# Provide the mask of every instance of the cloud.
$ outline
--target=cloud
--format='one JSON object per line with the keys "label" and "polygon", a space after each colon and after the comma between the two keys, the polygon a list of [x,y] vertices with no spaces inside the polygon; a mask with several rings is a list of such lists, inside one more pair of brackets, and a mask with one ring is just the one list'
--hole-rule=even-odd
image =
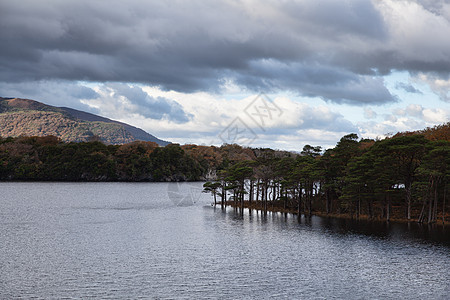
{"label": "cloud", "polygon": [[365,108],[364,109],[364,117],[367,119],[373,119],[377,117],[377,113],[372,109],[367,107]]}
{"label": "cloud", "polygon": [[[179,142],[218,142],[217,134],[238,116],[254,130],[259,130],[256,145],[292,148],[287,143],[302,147],[302,141],[312,144],[332,143],[346,133],[355,132],[362,136],[375,137],[388,132],[416,129],[449,121],[449,109],[430,106],[434,96],[415,83],[425,83],[446,103],[450,102],[450,38],[450,3],[445,0],[354,0],[342,1],[328,0],[318,1],[230,0],[206,2],[191,0],[173,2],[128,0],[94,1],[21,0],[0,2],[0,96],[29,98],[58,106],[67,106],[95,113],[138,126],[160,137]],[[268,121],[263,132],[243,111],[259,92],[267,93],[283,111],[282,117]],[[397,72],[408,74],[412,81],[389,83]],[[401,90],[408,92],[413,100],[403,100],[394,94]],[[356,123],[359,116],[352,116],[350,112],[363,112],[366,120]],[[422,91],[424,101],[417,99]]]}
{"label": "cloud", "polygon": [[[273,97],[271,101],[282,111],[281,115],[277,114],[270,119],[266,118],[263,129],[244,111],[249,105],[253,105],[257,95],[252,95],[244,98],[226,99],[221,96],[202,92],[185,94],[179,92],[163,90],[157,87],[143,86],[126,86],[102,85],[94,88],[101,97],[84,102],[99,110],[101,115],[137,126],[159,137],[183,144],[188,143],[221,145],[223,141],[219,136],[236,118],[240,118],[243,123],[257,134],[257,140],[251,145],[265,147],[276,147],[293,150],[297,146],[301,149],[305,140],[318,142],[322,136],[308,136],[313,132],[328,132],[327,136],[341,136],[350,132],[357,132],[358,128],[339,113],[324,105],[314,106],[306,103],[295,101],[287,97]],[[189,119],[182,123],[165,116],[159,119],[152,118],[141,113],[143,106],[136,106],[138,102],[145,104],[148,98],[153,99],[164,99],[169,103],[177,103],[184,112],[189,112]],[[296,140],[294,144],[286,146],[286,141]]]}
{"label": "cloud", "polygon": [[415,117],[420,118],[423,116],[423,109],[422,105],[415,104],[411,104],[406,107],[406,113],[407,115]]}
{"label": "cloud", "polygon": [[371,121],[367,122],[363,122],[358,124],[359,128],[360,136],[364,138],[369,138],[373,139],[382,138],[389,136],[396,133],[400,131],[407,131],[423,129],[424,127],[424,123],[418,120],[414,119],[402,118],[398,118],[392,115],[388,116],[387,115],[385,120],[381,122]]}
{"label": "cloud", "polygon": [[430,124],[434,124],[439,123],[437,124],[442,124],[449,121],[450,119],[450,109],[442,109],[439,108],[435,109],[425,109],[422,111],[423,117],[424,120]]}
{"label": "cloud", "polygon": [[447,122],[450,118],[450,109],[446,108],[425,108],[421,105],[417,104],[409,104],[407,107],[394,109],[392,117],[393,116],[406,117],[419,119],[428,123],[427,126],[429,126],[432,124],[441,124]]}
{"label": "cloud", "polygon": [[40,81],[36,81],[15,83],[0,82],[0,96],[5,97],[25,98],[40,101],[50,105],[61,107],[64,106],[82,110],[86,110],[94,113],[97,111],[79,101],[83,99],[94,99],[100,96],[99,94],[91,88],[77,82],[63,81],[49,81],[44,80]]}
{"label": "cloud", "polygon": [[[412,73],[419,72],[433,72],[442,76],[448,76],[448,71],[450,68],[450,41],[447,37],[450,29],[450,20],[443,9],[437,9],[431,1],[403,1],[385,0],[374,2],[385,20],[385,24],[389,29],[389,37],[384,48],[386,55],[377,58],[384,60],[376,62],[381,68],[388,69],[405,70]],[[445,4],[440,2],[448,8],[450,4]]]}
{"label": "cloud", "polygon": [[95,99],[82,101],[88,105],[97,109],[103,114],[115,119],[119,119],[128,114],[135,115],[139,115],[145,118],[157,120],[165,119],[171,122],[180,123],[184,123],[188,122],[192,115],[185,112],[178,102],[162,97],[151,97],[140,87],[122,83],[107,83],[97,86],[95,89],[100,96]]}
{"label": "cloud", "polygon": [[125,82],[159,86],[163,89],[185,92],[207,91],[221,93],[225,79],[244,89],[256,92],[274,92],[286,90],[310,97],[318,97],[331,102],[352,104],[382,104],[398,100],[385,88],[382,76],[394,70],[433,73],[440,78],[450,69],[450,41],[447,37],[450,27],[448,3],[440,1],[438,6],[431,1],[381,1],[355,0],[340,2],[329,0],[319,2],[311,1],[211,1],[206,4],[195,0],[172,3],[157,1],[63,1],[24,1],[4,1],[0,2],[0,44],[0,80],[6,82],[19,82],[37,80],[76,80],[96,82]]}
{"label": "cloud", "polygon": [[273,100],[283,113],[279,118],[276,118],[276,122],[273,127],[280,130],[279,134],[283,134],[282,130],[291,129],[295,131],[300,130],[317,129],[331,131],[347,132],[356,130],[356,127],[351,122],[347,120],[339,113],[330,109],[329,107],[323,105],[315,106],[300,102],[297,102],[285,97],[279,97]]}
{"label": "cloud", "polygon": [[400,131],[412,131],[419,130],[448,122],[450,119],[450,108],[431,108],[425,107],[421,104],[416,104],[412,103],[405,106],[392,109],[391,113],[383,114],[384,121],[371,120],[367,121],[359,122],[355,125],[358,127],[361,136],[371,138],[382,138],[388,135],[394,134]]}
{"label": "cloud", "polygon": [[390,102],[396,102],[397,100],[388,90],[385,86],[382,78],[356,74],[346,70],[328,65],[323,65],[316,63],[283,63],[272,60],[264,60],[253,63],[250,72],[235,75],[238,84],[258,90],[268,90],[281,91],[287,89],[296,91],[301,95],[311,97],[319,97],[326,101],[356,105],[371,104],[380,104]]}
{"label": "cloud", "polygon": [[438,95],[441,100],[446,102],[450,102],[450,78],[445,79],[438,76],[434,74],[428,74],[420,73],[415,76],[415,81],[422,82],[428,84],[432,91]]}
{"label": "cloud", "polygon": [[419,94],[423,94],[420,90],[415,88],[412,84],[402,83],[404,82],[398,82],[395,87],[397,89],[401,89],[409,93]]}

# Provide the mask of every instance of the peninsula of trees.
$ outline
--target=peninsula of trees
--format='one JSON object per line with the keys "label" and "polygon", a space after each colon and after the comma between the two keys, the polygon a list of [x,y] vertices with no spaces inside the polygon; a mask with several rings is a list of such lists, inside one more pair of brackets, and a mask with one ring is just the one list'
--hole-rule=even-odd
{"label": "peninsula of trees", "polygon": [[220,147],[170,144],[164,147],[152,142],[139,141],[121,145],[107,145],[99,141],[83,142],[64,142],[55,136],[33,137],[0,138],[0,180],[59,181],[188,181],[209,180],[205,185],[205,190],[211,192],[216,202],[224,206],[230,204],[239,207],[257,208],[264,211],[275,210],[309,215],[314,214],[345,215],[356,218],[382,219],[386,220],[401,219],[430,223],[440,220],[444,221],[450,210],[448,202],[448,184],[450,176],[450,123],[416,132],[406,132],[381,140],[358,139],[356,133],[343,136],[334,148],[323,151],[321,147],[306,145],[300,153],[258,148],[247,148],[236,145],[224,145]]}

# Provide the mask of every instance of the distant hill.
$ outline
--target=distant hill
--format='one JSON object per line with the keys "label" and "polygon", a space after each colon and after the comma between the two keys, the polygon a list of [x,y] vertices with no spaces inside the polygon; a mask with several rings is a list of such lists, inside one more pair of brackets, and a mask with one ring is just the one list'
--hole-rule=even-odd
{"label": "distant hill", "polygon": [[161,140],[143,130],[121,122],[116,121],[89,113],[65,107],[56,107],[44,104],[33,100],[17,98],[4,98],[0,97],[0,136],[4,137],[13,136],[40,136],[53,135],[59,137],[64,141],[71,142],[78,142],[90,140],[97,135],[102,141],[108,144],[122,144],[132,142],[138,140],[155,142],[162,146],[169,144],[169,142]]}

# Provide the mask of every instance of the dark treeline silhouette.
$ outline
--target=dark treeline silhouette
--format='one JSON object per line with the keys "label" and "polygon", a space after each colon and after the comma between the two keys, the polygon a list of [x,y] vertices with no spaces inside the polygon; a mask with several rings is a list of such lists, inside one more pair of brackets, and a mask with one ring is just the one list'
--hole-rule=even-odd
{"label": "dark treeline silhouette", "polygon": [[357,134],[350,134],[342,137],[335,147],[322,153],[321,147],[306,145],[300,155],[293,157],[278,157],[274,151],[265,151],[254,160],[241,161],[230,165],[218,173],[218,180],[205,183],[204,190],[213,194],[216,202],[219,196],[222,207],[229,204],[242,209],[246,207],[259,209],[265,212],[269,210],[297,213],[299,217],[303,214],[310,216],[314,214],[341,215],[353,218],[383,219],[388,221],[394,219],[415,220],[421,223],[433,223],[440,219],[444,222],[448,210],[448,185],[450,173],[450,123],[414,133],[399,133],[393,137],[382,140],[358,140]]}
{"label": "dark treeline silhouette", "polygon": [[177,144],[171,144],[161,148],[155,142],[134,142],[122,145],[106,145],[98,141],[74,143],[76,142],[65,143],[55,136],[47,136],[45,137],[24,137],[0,139],[0,180],[27,180],[50,181],[176,181],[199,180],[204,171],[198,162],[189,155]]}
{"label": "dark treeline silhouette", "polygon": [[264,211],[273,210],[296,213],[300,216],[316,214],[343,215],[355,218],[416,220],[422,223],[432,223],[445,218],[449,212],[448,195],[450,148],[450,123],[416,132],[406,132],[381,140],[358,139],[356,133],[343,136],[334,148],[323,151],[321,147],[306,145],[300,153],[258,148],[248,148],[237,145],[224,145],[220,147],[172,144],[162,147],[152,142],[137,142],[121,145],[106,145],[93,138],[91,142],[67,143],[54,136],[32,137],[0,138],[0,180],[65,181],[184,181],[209,180],[205,185],[205,191],[212,193],[215,203],[260,209]]}

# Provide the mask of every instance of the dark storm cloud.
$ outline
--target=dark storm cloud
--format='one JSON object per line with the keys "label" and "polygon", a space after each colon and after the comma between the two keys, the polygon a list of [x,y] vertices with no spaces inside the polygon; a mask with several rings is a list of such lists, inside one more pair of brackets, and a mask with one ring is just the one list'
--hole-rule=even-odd
{"label": "dark storm cloud", "polygon": [[433,13],[438,15],[442,15],[445,4],[449,4],[448,0],[418,0],[418,4],[419,3],[427,10]]}
{"label": "dark storm cloud", "polygon": [[326,101],[330,101],[338,103],[345,103],[357,105],[363,105],[371,103],[379,104],[387,102],[394,102],[398,100],[391,95],[385,86],[382,78],[355,74],[346,70],[328,65],[321,65],[316,63],[310,64],[282,64],[272,61],[266,61],[255,65],[251,67],[252,73],[246,73],[236,74],[237,82],[243,85],[256,87],[260,90],[280,90],[287,89],[300,91],[302,95],[313,97],[321,97]]}
{"label": "dark storm cloud", "polygon": [[326,35],[327,38],[334,39],[344,36],[360,36],[366,38],[382,39],[387,37],[387,29],[384,24],[382,17],[374,7],[371,1],[361,0],[347,1],[324,0],[320,1],[289,1],[280,7],[289,16],[298,24],[297,28],[302,30],[306,27],[315,35]]}
{"label": "dark storm cloud", "polygon": [[[39,80],[77,80],[101,82],[109,81],[143,83],[183,92],[202,91],[219,92],[225,78],[253,91],[268,91],[290,90],[302,95],[322,98],[328,101],[356,104],[380,104],[397,100],[385,87],[380,76],[396,70],[445,74],[450,68],[450,53],[445,49],[435,56],[410,54],[410,45],[394,44],[391,35],[393,29],[372,1],[366,0],[340,1],[183,1],[179,2],[147,1],[23,1],[0,1],[0,81],[12,83]],[[439,6],[429,6],[439,14],[444,14]],[[426,0],[421,5],[427,6]]]}
{"label": "dark storm cloud", "polygon": [[43,101],[47,104],[59,107],[67,106],[76,109],[97,113],[95,109],[78,101],[81,99],[94,99],[100,96],[92,89],[74,82],[60,81],[36,81],[32,82],[26,82],[10,83],[0,82],[0,97],[13,97],[31,99],[39,101]]}

